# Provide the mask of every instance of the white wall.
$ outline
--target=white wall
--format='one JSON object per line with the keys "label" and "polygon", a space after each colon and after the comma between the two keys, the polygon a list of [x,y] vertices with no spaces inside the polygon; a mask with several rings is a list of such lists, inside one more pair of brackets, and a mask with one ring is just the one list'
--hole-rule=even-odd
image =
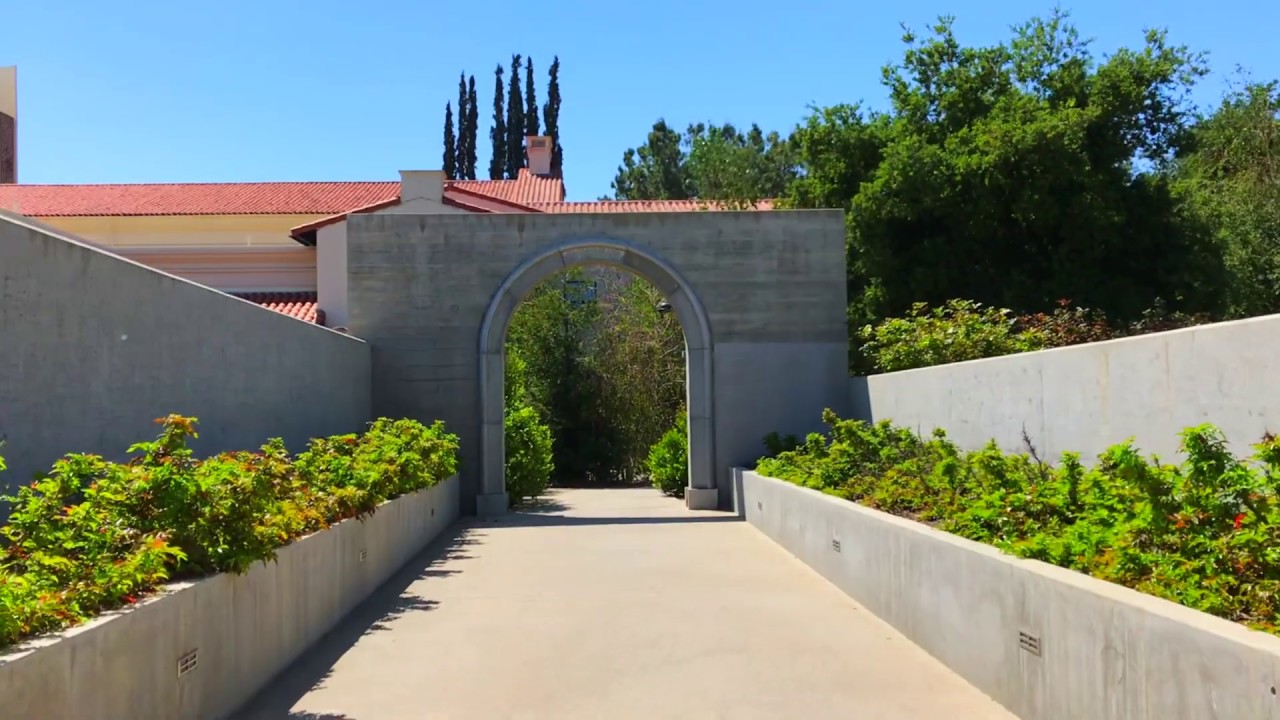
{"label": "white wall", "polygon": [[852,379],[850,399],[855,417],[876,421],[885,419],[926,433],[939,426],[960,446],[974,450],[994,438],[1005,451],[1021,451],[1023,428],[1043,457],[1055,459],[1063,451],[1079,451],[1087,462],[1111,445],[1133,436],[1139,449],[1175,461],[1182,428],[1209,422],[1221,428],[1237,453],[1245,456],[1266,431],[1280,431],[1280,314],[1118,340]]}
{"label": "white wall", "polygon": [[[0,717],[81,720],[161,718],[183,720],[227,717],[282,671],[456,520],[461,502],[456,475],[432,487],[386,502],[372,516],[349,520],[280,548],[274,562],[256,563],[243,575],[221,574],[193,582],[179,583],[131,608],[107,614],[63,633],[36,639],[0,656]],[[178,676],[178,660],[195,652],[195,669]]]}
{"label": "white wall", "polygon": [[346,327],[348,318],[347,279],[347,251],[346,222],[339,222],[321,228],[317,231],[316,242],[316,273],[317,307],[325,312],[326,325],[330,327]]}
{"label": "white wall", "polygon": [[[1002,554],[994,548],[782,481],[735,469],[739,482],[740,511],[747,521],[916,644],[1024,720],[1248,720],[1280,717],[1276,680],[1280,665],[1280,638],[1065,569]],[[1040,650],[1023,649],[1021,632],[1038,641]]]}

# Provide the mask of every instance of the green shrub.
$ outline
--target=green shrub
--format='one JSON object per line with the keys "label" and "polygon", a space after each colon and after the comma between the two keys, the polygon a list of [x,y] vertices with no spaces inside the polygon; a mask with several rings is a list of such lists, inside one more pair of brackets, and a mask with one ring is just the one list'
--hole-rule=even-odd
{"label": "green shrub", "polygon": [[688,479],[688,446],[687,413],[679,412],[676,427],[667,431],[650,449],[647,459],[647,465],[652,485],[667,495],[683,499]]}
{"label": "green shrub", "polygon": [[1075,454],[1065,453],[1056,467],[1042,462],[1028,442],[1028,453],[1007,455],[991,444],[977,452],[962,452],[939,430],[927,439],[885,422],[874,424],[840,419],[827,410],[828,435],[814,434],[795,450],[759,461],[758,472],[827,492],[862,504],[932,524],[940,529],[997,546],[1007,552],[1073,569],[1266,631],[1280,631],[1280,442],[1267,435],[1249,460],[1233,458],[1220,431],[1207,424],[1183,430],[1182,447],[1188,460],[1177,466],[1142,457],[1130,442],[1117,445],[1102,453],[1096,466],[1087,470]]}
{"label": "green shrub", "polygon": [[186,442],[196,436],[195,419],[172,415],[157,421],[163,427],[157,439],[130,447],[133,459],[121,465],[91,454],[70,454],[57,461],[51,471],[7,498],[12,505],[8,524],[0,529],[0,648],[30,635],[74,625],[103,610],[137,601],[137,597],[170,578],[198,576],[221,571],[244,572],[255,562],[273,559],[278,546],[344,519],[370,513],[385,500],[435,484],[456,472],[457,437],[446,433],[441,422],[428,427],[411,420],[376,420],[366,433],[313,440],[308,450],[292,460],[279,438],[268,441],[259,451],[223,453],[203,460],[195,459]]}
{"label": "green shrub", "polygon": [[505,422],[505,459],[506,489],[512,505],[518,505],[525,500],[538,497],[546,491],[554,468],[552,438],[550,428],[542,422],[535,409],[527,405],[506,411]]}
{"label": "green shrub", "polygon": [[991,307],[969,300],[950,300],[943,306],[930,309],[925,303],[916,303],[905,318],[889,318],[877,325],[864,327],[860,333],[863,342],[862,351],[880,372],[891,372],[1041,349],[1045,346],[1044,338],[1035,331],[1020,331],[1009,311]]}

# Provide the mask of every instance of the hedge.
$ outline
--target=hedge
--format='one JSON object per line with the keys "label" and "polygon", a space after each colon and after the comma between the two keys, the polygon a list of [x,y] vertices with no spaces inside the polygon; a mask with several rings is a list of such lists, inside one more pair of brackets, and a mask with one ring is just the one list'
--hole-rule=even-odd
{"label": "hedge", "polygon": [[1000,451],[993,442],[977,452],[961,452],[940,430],[923,439],[910,429],[838,418],[829,410],[823,414],[830,434],[812,434],[797,449],[759,460],[757,471],[918,521],[973,540],[989,543],[1012,554],[1062,566],[1272,633],[1280,632],[1280,440],[1266,435],[1251,458],[1239,459],[1232,455],[1221,432],[1209,424],[1192,427],[1182,432],[1182,448],[1188,458],[1177,466],[1142,456],[1130,441],[1113,446],[1099,456],[1096,465],[1086,469],[1077,453],[1064,453],[1056,466],[1044,462],[1027,440],[1027,453],[1011,454]]}
{"label": "hedge", "polygon": [[280,439],[271,439],[256,452],[227,452],[202,460],[195,457],[186,442],[197,436],[195,418],[172,415],[155,421],[163,428],[155,441],[137,443],[129,449],[132,459],[121,465],[90,454],[68,454],[48,472],[6,499],[13,505],[8,524],[0,529],[0,648],[37,633],[54,631],[85,621],[101,611],[133,603],[168,580],[197,577],[220,572],[244,573],[254,562],[273,560],[279,547],[345,519],[370,515],[384,501],[436,484],[456,473],[458,440],[438,422],[428,427],[411,420],[378,419],[364,433],[313,439],[305,451],[292,458]]}

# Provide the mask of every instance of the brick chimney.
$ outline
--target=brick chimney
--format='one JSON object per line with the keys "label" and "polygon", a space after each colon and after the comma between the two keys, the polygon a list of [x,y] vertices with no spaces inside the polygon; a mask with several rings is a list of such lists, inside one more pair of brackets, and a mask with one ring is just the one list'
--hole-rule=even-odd
{"label": "brick chimney", "polygon": [[553,139],[549,136],[526,136],[526,149],[528,168],[531,174],[550,177],[553,146]]}

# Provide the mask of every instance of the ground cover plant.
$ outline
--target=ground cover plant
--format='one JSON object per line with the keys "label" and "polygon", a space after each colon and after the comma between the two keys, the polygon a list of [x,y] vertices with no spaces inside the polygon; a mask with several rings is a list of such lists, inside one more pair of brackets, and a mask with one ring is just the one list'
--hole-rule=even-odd
{"label": "ground cover plant", "polygon": [[435,484],[456,473],[458,440],[439,423],[427,426],[412,420],[376,419],[364,433],[313,439],[305,451],[292,457],[280,439],[269,440],[256,452],[238,451],[197,459],[187,443],[197,436],[196,419],[172,415],[156,420],[162,427],[157,439],[132,445],[128,463],[114,463],[92,454],[70,454],[57,461],[51,470],[7,499],[12,505],[8,524],[0,529],[0,648],[37,633],[53,631],[82,622],[104,610],[130,604],[165,581],[224,572],[243,573],[255,562],[273,560],[278,547],[343,520],[367,516],[385,501]]}
{"label": "ground cover plant", "polygon": [[799,447],[759,461],[758,472],[929,524],[941,530],[993,545],[1016,556],[1036,559],[1084,573],[1272,633],[1280,633],[1280,440],[1270,434],[1257,443],[1252,457],[1240,460],[1231,453],[1221,432],[1210,424],[1187,428],[1182,434],[1183,463],[1174,465],[1144,456],[1129,442],[1119,443],[1100,455],[1096,465],[1086,469],[1078,454],[1064,453],[1056,465],[1043,461],[1025,437],[1026,453],[1003,453],[992,443],[977,452],[963,452],[938,430],[927,438],[885,421],[875,424],[839,418],[829,410],[823,414],[829,433],[809,435]]}

